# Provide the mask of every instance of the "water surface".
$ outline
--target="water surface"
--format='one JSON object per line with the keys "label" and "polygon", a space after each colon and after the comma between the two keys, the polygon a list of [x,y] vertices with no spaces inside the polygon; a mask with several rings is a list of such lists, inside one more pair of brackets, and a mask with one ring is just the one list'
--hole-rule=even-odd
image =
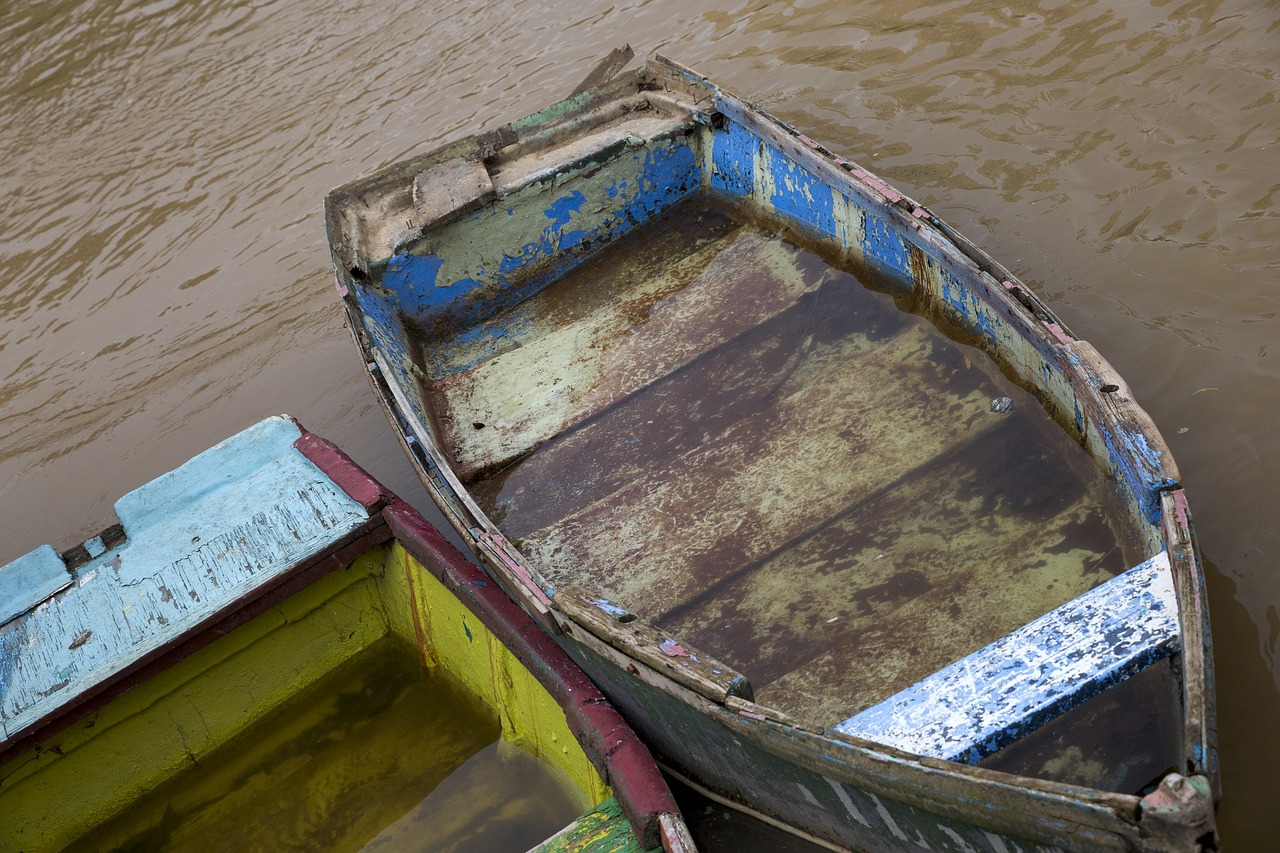
{"label": "water surface", "polygon": [[72,846],[77,851],[267,850],[444,853],[479,850],[522,853],[566,826],[587,807],[572,781],[519,747],[499,739],[500,723],[494,713],[445,672],[425,676],[415,651],[397,641],[385,639],[368,648],[199,761],[185,767],[169,781],[132,803],[120,816]]}
{"label": "water surface", "polygon": [[1280,8],[1275,2],[884,2],[610,2],[481,4],[417,2],[21,0],[0,6],[0,110],[0,470],[0,561],[47,542],[64,547],[107,526],[113,499],[267,414],[285,411],[344,446],[358,461],[422,508],[426,505],[366,386],[331,289],[319,200],[333,185],[468,130],[512,119],[567,93],[606,49],[629,40],[641,56],[659,51],[692,65],[915,196],[1034,286],[1077,335],[1094,343],[1127,378],[1177,454],[1207,559],[1215,642],[1226,798],[1220,814],[1225,842],[1237,849],[1257,848],[1272,836],[1269,767],[1280,755],[1280,530],[1271,517],[1280,497],[1280,373],[1274,351],[1280,305],[1280,215],[1276,214]]}

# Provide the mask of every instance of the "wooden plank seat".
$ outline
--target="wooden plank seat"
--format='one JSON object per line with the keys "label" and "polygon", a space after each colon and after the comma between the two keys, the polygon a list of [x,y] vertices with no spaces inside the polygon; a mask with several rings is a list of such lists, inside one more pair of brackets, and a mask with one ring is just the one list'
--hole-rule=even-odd
{"label": "wooden plank seat", "polygon": [[68,582],[48,585],[49,571],[59,560],[48,545],[0,569],[15,584],[27,578],[37,594],[0,629],[0,747],[10,743],[56,711],[111,683],[205,621],[229,611],[248,592],[285,575],[301,558],[357,532],[370,518],[365,508],[345,494],[292,446],[301,431],[290,419],[274,418],[259,423],[119,499],[114,508],[127,539],[111,548],[89,547],[90,560],[65,576]]}
{"label": "wooden plank seat", "polygon": [[1181,639],[1176,598],[1167,552],[1163,552],[895,695],[837,725],[835,730],[931,757],[973,764],[1127,677],[1181,649]]}
{"label": "wooden plank seat", "polygon": [[[480,504],[554,586],[578,583],[735,667],[750,679],[759,699],[786,713],[841,720],[1107,578],[1123,565],[1094,494],[1030,420],[989,412],[991,396],[1019,392],[968,363],[962,350],[857,282],[835,277],[765,324],[704,355],[550,442],[523,461],[472,490]],[[918,631],[939,610],[950,611],[949,630]],[[858,300],[855,309],[831,310],[841,300]],[[1009,577],[991,570],[993,564],[1016,567]]]}

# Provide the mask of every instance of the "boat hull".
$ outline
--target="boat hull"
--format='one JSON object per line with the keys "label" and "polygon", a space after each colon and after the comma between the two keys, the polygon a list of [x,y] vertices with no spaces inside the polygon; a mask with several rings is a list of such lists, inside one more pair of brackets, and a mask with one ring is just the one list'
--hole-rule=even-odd
{"label": "boat hull", "polygon": [[[216,830],[227,844],[292,843],[358,846],[380,832],[422,831],[382,827],[387,801],[409,810],[453,768],[495,737],[502,762],[535,759],[555,769],[547,785],[565,792],[550,799],[586,812],[539,848],[549,851],[692,850],[674,801],[647,750],[581,672],[509,599],[410,508],[366,475],[337,449],[283,417],[265,421],[120,501],[120,531],[106,551],[92,540],[72,584],[50,595],[42,580],[30,586],[28,608],[4,626],[4,760],[0,768],[0,836],[17,849],[34,851],[186,838]],[[494,827],[539,826],[544,819],[508,804],[464,803],[433,825],[437,840],[484,846]],[[444,686],[462,717],[421,717],[409,698]],[[104,638],[103,622],[72,622],[97,615],[119,626],[115,596],[140,627]],[[318,687],[345,670],[360,684],[333,696]],[[271,757],[266,766],[251,766],[240,755],[246,742]],[[7,581],[29,577],[27,560],[5,567]],[[301,799],[280,793],[295,786],[306,792]],[[78,639],[62,649],[66,629]]]}
{"label": "boat hull", "polygon": [[[1198,850],[1212,844],[1217,775],[1208,625],[1194,534],[1177,470],[1158,432],[1120,378],[1089,344],[1078,339],[1012,274],[895,188],[675,63],[660,61],[513,124],[391,168],[331,193],[327,215],[338,285],[374,388],[428,491],[489,571],[610,695],[670,769],[717,796],[824,843],[858,849],[912,850],[1095,849]],[[517,321],[481,328],[485,317],[522,317],[518,305],[587,261],[598,247],[623,238],[697,192],[718,193],[750,206],[762,217],[807,235],[846,262],[882,274],[941,324],[960,330],[1028,390],[1112,482],[1127,549],[1145,559],[1159,556],[1172,615],[1150,646],[1116,664],[1115,673],[1053,705],[1052,716],[1159,658],[1177,656],[1176,769],[1149,792],[1118,794],[923,757],[858,736],[855,720],[802,720],[757,702],[746,678],[587,589],[547,579],[541,564],[504,536],[465,486],[513,463],[524,450],[506,451],[484,419],[432,404],[430,388],[497,356],[524,329]],[[553,383],[529,389],[544,402],[529,406],[527,448],[581,426],[621,400],[603,383],[586,384],[590,405],[561,416],[563,390]],[[1034,712],[1005,721],[999,745],[1042,722]],[[501,265],[485,261],[485,246],[502,256]],[[563,141],[568,146],[559,160],[549,152]],[[656,117],[625,123],[648,108]]]}

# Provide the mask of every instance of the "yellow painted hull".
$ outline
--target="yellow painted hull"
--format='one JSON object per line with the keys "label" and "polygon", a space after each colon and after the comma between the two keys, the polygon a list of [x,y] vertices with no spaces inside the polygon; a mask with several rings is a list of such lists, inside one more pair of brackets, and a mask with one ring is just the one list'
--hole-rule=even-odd
{"label": "yellow painted hull", "polygon": [[[624,769],[649,763],[640,802],[656,779],[668,801],[670,796],[646,751],[635,765],[635,749],[644,749],[593,687],[484,575],[461,559],[416,513],[368,479],[328,444],[308,451],[348,493],[366,487],[368,517],[353,534],[289,567],[282,582],[240,600],[238,612],[210,613],[206,625],[170,639],[148,660],[131,661],[114,678],[94,683],[26,736],[7,737],[0,769],[0,852],[127,848],[178,849],[215,839],[229,848],[358,850],[381,832],[413,834],[384,820],[387,809],[407,811],[444,777],[477,750],[472,744],[448,745],[446,729],[472,727],[504,757],[539,763],[576,819],[547,828],[547,850],[639,850],[658,845],[669,827],[677,842],[688,841],[677,818],[636,809]],[[512,795],[490,805],[465,801],[412,832],[430,837],[435,849],[467,849],[479,843],[486,824],[519,810]],[[462,703],[454,719],[432,717],[391,700],[416,684],[446,684]],[[382,702],[375,693],[391,696],[373,716],[398,717],[394,724],[351,718],[350,706]],[[54,598],[9,625],[34,637]],[[358,686],[339,696],[330,686],[342,672]],[[423,770],[448,749],[456,750],[444,770]],[[380,651],[389,649],[399,666],[379,669]],[[337,719],[330,730],[315,721]],[[637,812],[648,825],[632,826]],[[257,766],[246,753],[262,753]]]}

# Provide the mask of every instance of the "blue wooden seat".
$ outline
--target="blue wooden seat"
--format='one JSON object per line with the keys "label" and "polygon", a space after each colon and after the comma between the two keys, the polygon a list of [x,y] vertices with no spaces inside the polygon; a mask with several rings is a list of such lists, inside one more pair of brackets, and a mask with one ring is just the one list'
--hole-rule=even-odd
{"label": "blue wooden seat", "polygon": [[834,730],[925,756],[968,763],[979,761],[1095,695],[1182,648],[1176,599],[1167,552],[1163,552],[998,640],[837,725]]}
{"label": "blue wooden seat", "polygon": [[250,591],[270,585],[305,558],[355,532],[370,516],[293,446],[301,431],[291,419],[276,416],[261,422],[121,498],[114,506],[125,540],[110,548],[97,537],[86,544],[88,561],[70,570],[47,544],[0,568],[0,749],[9,745],[56,710],[75,703],[231,608]]}

